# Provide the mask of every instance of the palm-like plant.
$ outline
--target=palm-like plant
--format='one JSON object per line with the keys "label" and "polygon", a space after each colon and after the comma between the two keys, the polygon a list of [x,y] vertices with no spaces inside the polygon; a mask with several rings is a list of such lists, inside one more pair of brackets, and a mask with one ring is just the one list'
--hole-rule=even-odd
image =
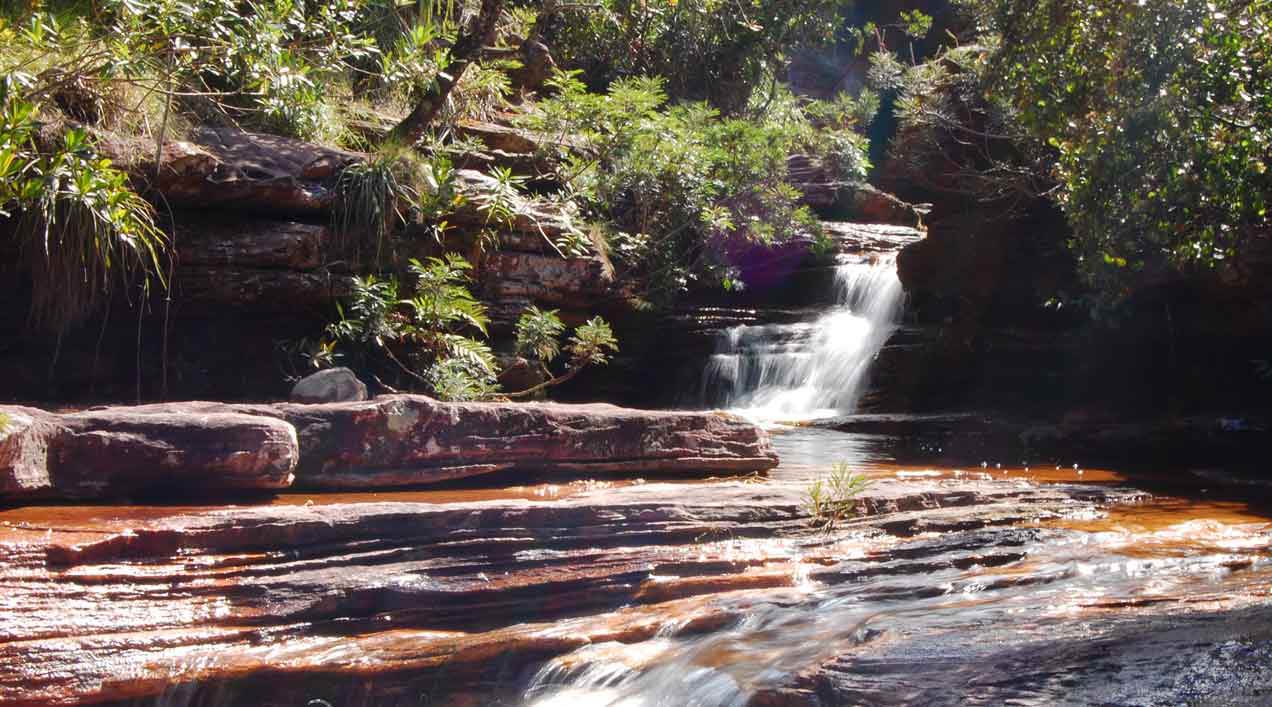
{"label": "palm-like plant", "polygon": [[145,289],[153,279],[163,283],[161,263],[168,242],[155,223],[152,206],[129,187],[127,177],[106,159],[98,158],[87,132],[77,129],[68,130],[57,147],[42,150],[36,141],[35,106],[14,96],[6,82],[0,82],[0,217],[6,218],[22,252],[32,285],[31,320],[35,324],[61,334],[94,312],[113,290],[139,281]]}

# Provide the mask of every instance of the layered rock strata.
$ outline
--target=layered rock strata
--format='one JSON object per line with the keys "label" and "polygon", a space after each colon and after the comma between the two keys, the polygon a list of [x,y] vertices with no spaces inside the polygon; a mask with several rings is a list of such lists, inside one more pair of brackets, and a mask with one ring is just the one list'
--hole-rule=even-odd
{"label": "layered rock strata", "polygon": [[523,403],[442,403],[423,396],[395,395],[364,402],[317,404],[238,405],[199,402],[162,404],[57,415],[26,408],[0,408],[8,421],[0,437],[0,499],[112,497],[172,489],[265,490],[289,487],[363,489],[411,486],[501,471],[619,473],[745,473],[773,468],[778,460],[766,433],[750,423],[721,413],[640,411],[612,406]]}

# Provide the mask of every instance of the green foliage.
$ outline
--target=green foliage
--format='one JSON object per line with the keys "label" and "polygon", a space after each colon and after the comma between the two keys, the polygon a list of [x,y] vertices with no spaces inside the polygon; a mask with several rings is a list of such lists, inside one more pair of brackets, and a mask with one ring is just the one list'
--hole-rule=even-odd
{"label": "green foliage", "polygon": [[805,504],[812,525],[824,532],[830,532],[840,523],[856,514],[856,497],[869,486],[870,482],[863,476],[853,473],[846,463],[840,462],[833,465],[831,473],[825,478],[815,480],[807,489]]}
{"label": "green foliage", "polygon": [[1129,3],[1111,0],[1078,3],[1071,0],[980,0],[982,22],[1001,37],[992,63],[994,92],[1016,115],[1032,139],[1052,150],[1058,199],[1075,231],[1072,246],[1089,281],[1108,296],[1120,297],[1141,274],[1166,267],[1209,268],[1239,256],[1245,244],[1269,228],[1268,208],[1272,185],[1268,162],[1272,155],[1272,3],[1267,0],[1181,0],[1177,2]]}
{"label": "green foliage", "polygon": [[335,252],[360,263],[367,254],[362,250],[370,250],[369,262],[382,262],[386,246],[391,245],[391,237],[406,221],[404,208],[419,201],[420,195],[412,180],[413,160],[397,151],[389,151],[377,155],[365,162],[352,164],[341,171],[334,186],[335,197],[332,210],[333,242]]}
{"label": "green foliage", "polygon": [[470,264],[458,255],[448,254],[443,258],[431,258],[424,262],[412,259],[408,268],[413,281],[406,291],[397,279],[356,278],[346,314],[342,307],[339,320],[328,326],[328,335],[335,344],[348,348],[356,362],[374,375],[380,371],[409,386],[422,385],[443,400],[477,399],[495,391],[496,362],[489,346],[469,334],[485,335],[488,321],[484,307],[467,288]]}
{"label": "green foliage", "polygon": [[556,310],[543,310],[531,305],[520,317],[515,328],[515,349],[518,354],[528,357],[545,367],[559,355],[561,350],[559,339],[566,329]]}
{"label": "green foliage", "polygon": [[594,317],[576,328],[567,343],[566,348],[570,356],[566,369],[562,374],[554,376],[548,366],[561,354],[560,336],[566,329],[555,310],[544,311],[532,306],[524,311],[516,326],[516,351],[520,354],[530,357],[547,378],[544,382],[523,391],[508,393],[508,397],[526,397],[570,380],[589,366],[602,366],[608,364],[611,354],[618,352],[618,343],[609,324],[601,316]]}
{"label": "green foliage", "polygon": [[933,22],[932,17],[916,9],[908,11],[900,11],[899,16],[899,25],[905,36],[915,40],[922,39],[930,32]]}
{"label": "green foliage", "polygon": [[617,341],[608,323],[600,317],[593,317],[584,324],[577,327],[568,344],[572,367],[581,367],[589,365],[605,365],[610,361],[610,354],[618,352]]}
{"label": "green foliage", "polygon": [[482,193],[479,198],[477,208],[484,215],[487,226],[504,227],[510,226],[516,218],[518,201],[526,178],[514,174],[509,167],[494,167],[492,174],[494,180],[491,189]]}
{"label": "green foliage", "polygon": [[[398,0],[257,0],[249,3],[238,0],[101,0],[91,3],[60,4],[57,12],[45,12],[41,3],[0,13],[0,38],[7,50],[0,58],[0,71],[14,78],[28,99],[54,99],[71,118],[96,124],[108,112],[141,132],[171,128],[178,114],[191,121],[235,124],[271,133],[330,142],[352,138],[343,120],[352,103],[368,102],[397,111],[433,86],[450,64],[449,48],[458,27],[460,6],[453,2],[419,4],[419,13]],[[504,105],[510,90],[503,62],[468,71],[450,97],[443,118],[488,118]],[[68,96],[79,108],[67,110]]]}
{"label": "green foliage", "polygon": [[19,98],[11,81],[0,82],[0,214],[23,252],[26,269],[32,283],[32,322],[60,334],[93,312],[111,292],[139,281],[144,287],[154,280],[162,282],[161,261],[167,241],[154,222],[152,207],[130,188],[126,176],[96,155],[92,141],[84,130],[69,129],[57,144],[42,149],[36,127],[36,105]]}
{"label": "green foliage", "polygon": [[581,70],[584,81],[594,89],[604,89],[621,78],[636,76],[662,77],[673,100],[707,101],[726,114],[739,113],[748,102],[753,88],[765,77],[784,68],[784,52],[794,46],[813,46],[830,41],[835,27],[840,0],[756,0],[747,4],[720,0],[669,0],[663,3],[640,0],[605,0],[585,11],[567,12],[562,26],[551,41],[568,68]]}
{"label": "green foliage", "polygon": [[558,143],[567,146],[559,176],[598,221],[610,225],[610,252],[620,264],[649,282],[651,298],[668,300],[698,281],[732,284],[737,277],[728,257],[731,251],[756,243],[774,243],[820,230],[809,209],[799,205],[799,193],[787,182],[787,158],[798,151],[824,155],[845,170],[844,178],[861,178],[865,172],[864,141],[853,129],[860,111],[852,100],[842,97],[834,103],[801,102],[786,94],[775,97],[761,119],[725,118],[704,103],[691,103],[669,106],[659,78],[634,78],[615,81],[604,94],[589,93],[575,76],[561,73],[550,82],[557,95],[542,102],[526,120],[527,126],[559,138]]}
{"label": "green foliage", "polygon": [[10,423],[10,419],[8,415],[4,413],[0,413],[0,434],[4,434],[7,430]]}
{"label": "green foliage", "polygon": [[907,66],[884,52],[873,54],[871,78],[884,90],[895,90],[894,113],[897,119],[897,131],[889,147],[892,168],[905,176],[911,183],[939,193],[956,194],[998,206],[1006,212],[1035,200],[1053,186],[1047,174],[1053,156],[1025,131],[1014,109],[993,97],[990,72],[995,54],[994,45],[975,44],[944,50],[928,62]]}

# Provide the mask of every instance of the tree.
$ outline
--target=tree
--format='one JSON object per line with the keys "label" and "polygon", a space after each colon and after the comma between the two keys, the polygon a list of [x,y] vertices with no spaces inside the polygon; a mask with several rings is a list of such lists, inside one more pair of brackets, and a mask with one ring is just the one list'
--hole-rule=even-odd
{"label": "tree", "polygon": [[1180,0],[1176,2],[1131,3],[1120,0],[980,0],[976,4],[987,27],[999,36],[990,88],[1012,112],[1031,138],[1051,150],[1056,197],[1074,230],[1073,247],[1083,273],[1099,290],[1115,298],[1129,294],[1133,281],[1166,268],[1209,269],[1237,259],[1249,244],[1272,233],[1268,210],[1272,191],[1272,0]]}
{"label": "tree", "polygon": [[424,135],[444,106],[448,96],[470,65],[479,59],[483,45],[492,36],[505,0],[482,0],[479,13],[459,35],[450,49],[448,63],[417,100],[411,112],[390,131],[388,138],[389,142],[404,145],[412,145]]}

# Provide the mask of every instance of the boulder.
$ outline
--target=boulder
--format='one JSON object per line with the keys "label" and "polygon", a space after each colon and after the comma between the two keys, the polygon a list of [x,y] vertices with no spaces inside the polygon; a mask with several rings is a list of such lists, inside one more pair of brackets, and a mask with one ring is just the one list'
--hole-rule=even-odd
{"label": "boulder", "polygon": [[187,402],[111,408],[61,415],[14,407],[0,408],[10,420],[0,438],[0,499],[107,497],[159,491],[277,489],[296,483],[307,488],[370,489],[412,486],[501,471],[579,474],[602,473],[744,473],[768,470],[779,462],[766,432],[751,423],[723,413],[648,411],[605,405],[572,405],[545,403],[444,403],[419,395],[393,395],[368,401],[313,404],[236,405],[208,402]]}
{"label": "boulder", "polygon": [[291,425],[277,419],[226,412],[189,411],[173,405],[162,415],[119,408],[60,415],[19,408],[0,408],[10,422],[0,434],[0,497],[9,500],[50,497],[78,499],[117,496],[175,489],[255,490],[285,488],[291,484],[298,455],[297,438]]}
{"label": "boulder", "polygon": [[409,486],[507,470],[559,473],[746,473],[770,469],[779,462],[767,434],[751,423],[724,413],[632,410],[605,404],[575,405],[548,403],[443,403],[420,395],[391,395],[366,402],[311,405],[250,406],[252,411],[280,416],[296,427],[302,449],[296,485],[311,488],[383,488]]}
{"label": "boulder", "polygon": [[365,401],[368,396],[367,387],[349,368],[337,367],[316,372],[298,381],[291,391],[290,400],[296,403],[324,403]]}
{"label": "boulder", "polygon": [[19,496],[27,492],[47,489],[49,485],[46,462],[48,454],[48,438],[56,429],[53,415],[40,410],[13,406],[0,407],[0,498]]}

